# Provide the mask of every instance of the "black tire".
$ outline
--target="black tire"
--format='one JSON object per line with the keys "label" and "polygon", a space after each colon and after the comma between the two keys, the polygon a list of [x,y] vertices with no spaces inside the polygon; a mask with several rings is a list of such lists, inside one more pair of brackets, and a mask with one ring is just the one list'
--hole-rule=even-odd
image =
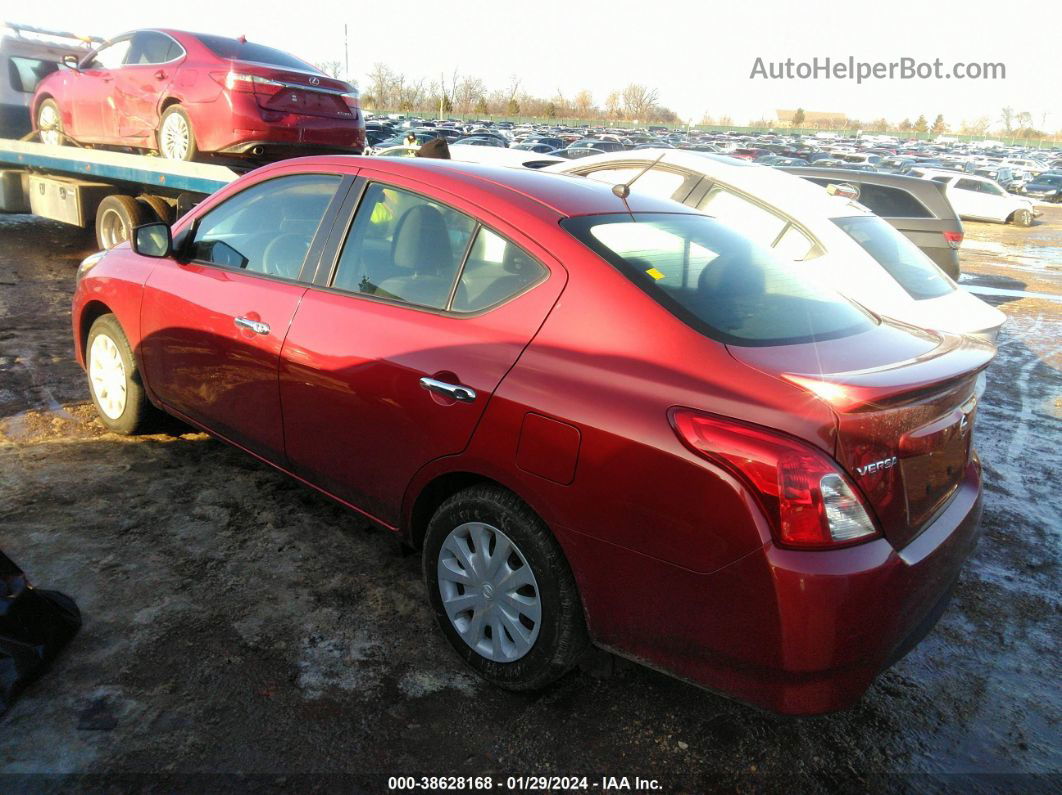
{"label": "black tire", "polygon": [[[49,143],[53,145],[65,145],[67,141],[63,125],[61,112],[57,102],[50,98],[43,101],[37,109],[35,118],[33,119],[34,129],[38,134],[38,139],[43,143]],[[47,123],[42,120],[42,116],[47,116],[54,113],[54,123]],[[46,140],[45,135],[53,132],[58,133],[57,140]]]}
{"label": "black tire", "polygon": [[161,197],[152,195],[142,195],[136,200],[144,206],[145,210],[146,223],[154,220],[172,225],[175,219],[175,211],[172,205]]}
{"label": "black tire", "polygon": [[[149,402],[128,340],[114,314],[105,314],[96,319],[91,327],[86,341],[85,358],[90,394],[100,420],[110,431],[124,435],[131,435],[143,430],[147,422],[157,411]],[[125,394],[124,410],[117,417],[111,417],[101,404],[101,398],[97,394],[92,375],[92,357],[96,338],[104,334],[114,343],[124,368]]]}
{"label": "black tire", "polygon": [[[519,691],[540,689],[555,681],[571,669],[587,651],[589,643],[582,607],[573,575],[559,545],[543,521],[521,500],[510,492],[499,487],[484,485],[469,488],[452,496],[441,505],[430,521],[423,544],[422,563],[429,600],[444,634],[465,663],[485,679],[502,688]],[[452,624],[443,605],[437,570],[439,556],[445,540],[453,530],[468,522],[481,522],[499,529],[517,546],[529,565],[537,583],[541,610],[541,622],[536,640],[524,656],[511,662],[498,662],[483,656],[465,641]]]}
{"label": "black tire", "polygon": [[97,243],[101,250],[106,250],[130,239],[134,229],[148,221],[147,208],[132,197],[123,195],[109,195],[101,201],[97,209],[95,225]]}
{"label": "black tire", "polygon": [[[158,151],[163,158],[185,161],[193,161],[199,153],[195,137],[195,132],[187,112],[179,105],[172,105],[164,111],[160,119],[157,134]],[[172,116],[179,116],[182,120],[187,129],[187,146],[178,152],[165,143],[163,139],[168,121]]]}
{"label": "black tire", "polygon": [[1015,212],[1012,217],[1012,220],[1015,225],[1022,227],[1032,227],[1034,219],[1031,209],[1023,209]]}

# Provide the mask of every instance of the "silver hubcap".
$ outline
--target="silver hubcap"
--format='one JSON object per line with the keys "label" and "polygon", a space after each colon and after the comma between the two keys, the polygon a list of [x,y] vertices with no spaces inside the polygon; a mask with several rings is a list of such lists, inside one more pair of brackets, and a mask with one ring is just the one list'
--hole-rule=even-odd
{"label": "silver hubcap", "polygon": [[162,152],[165,158],[183,160],[187,155],[190,143],[190,130],[188,125],[181,113],[172,113],[166,119],[163,124],[160,135],[160,143]]}
{"label": "silver hubcap", "polygon": [[100,217],[100,242],[105,249],[109,249],[129,239],[130,230],[118,212],[112,209],[107,209]]}
{"label": "silver hubcap", "polygon": [[101,410],[109,419],[116,420],[124,413],[127,397],[127,382],[125,368],[116,343],[104,332],[94,337],[89,356],[89,373],[91,388]]}
{"label": "silver hubcap", "polygon": [[53,145],[59,145],[61,142],[61,124],[59,115],[54,105],[49,104],[42,107],[39,113],[38,122],[38,129],[40,133],[40,138],[43,143]]}
{"label": "silver hubcap", "polygon": [[517,546],[502,532],[493,526],[476,522],[459,525],[445,539],[438,557],[437,576],[442,603],[451,624],[465,642],[480,655],[495,662],[513,662],[525,656],[533,647],[541,627],[541,604],[539,587],[527,560]]}

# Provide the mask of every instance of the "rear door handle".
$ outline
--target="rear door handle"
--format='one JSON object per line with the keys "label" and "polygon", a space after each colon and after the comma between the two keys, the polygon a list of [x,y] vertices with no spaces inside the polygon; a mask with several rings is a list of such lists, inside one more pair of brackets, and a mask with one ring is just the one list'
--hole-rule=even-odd
{"label": "rear door handle", "polygon": [[264,335],[270,333],[270,326],[263,322],[257,321],[244,317],[237,317],[233,320],[236,326],[242,328],[252,331],[257,334]]}
{"label": "rear door handle", "polygon": [[168,74],[164,70],[160,69],[155,72],[154,75],[157,79],[162,80],[166,78]]}
{"label": "rear door handle", "polygon": [[427,377],[424,377],[420,379],[421,386],[425,389],[461,402],[473,402],[476,398],[476,392],[467,386],[451,384]]}

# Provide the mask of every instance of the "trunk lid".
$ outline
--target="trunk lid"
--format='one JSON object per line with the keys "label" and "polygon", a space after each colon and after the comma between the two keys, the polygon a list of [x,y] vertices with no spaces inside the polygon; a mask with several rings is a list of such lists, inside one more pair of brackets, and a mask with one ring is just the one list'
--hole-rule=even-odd
{"label": "trunk lid", "polygon": [[354,89],[344,82],[321,74],[234,60],[231,67],[232,74],[253,75],[271,82],[254,82],[253,89],[258,105],[265,110],[340,119],[355,119],[355,110],[342,95],[354,93]]}
{"label": "trunk lid", "polygon": [[947,502],[962,479],[973,452],[972,434],[977,404],[975,393],[977,377],[995,355],[992,345],[970,337],[935,333],[884,320],[877,328],[859,335],[823,342],[765,348],[728,347],[735,358],[762,371],[776,375],[820,397],[832,406],[837,425],[835,457],[875,511],[885,536],[898,549],[915,538]]}

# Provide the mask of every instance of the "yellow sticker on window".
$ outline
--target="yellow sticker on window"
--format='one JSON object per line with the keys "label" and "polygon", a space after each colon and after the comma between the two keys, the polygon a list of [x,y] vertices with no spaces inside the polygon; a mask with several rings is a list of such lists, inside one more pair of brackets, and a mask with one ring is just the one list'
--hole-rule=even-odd
{"label": "yellow sticker on window", "polygon": [[645,271],[646,273],[656,280],[659,280],[664,278],[666,275],[654,267],[653,267]]}

